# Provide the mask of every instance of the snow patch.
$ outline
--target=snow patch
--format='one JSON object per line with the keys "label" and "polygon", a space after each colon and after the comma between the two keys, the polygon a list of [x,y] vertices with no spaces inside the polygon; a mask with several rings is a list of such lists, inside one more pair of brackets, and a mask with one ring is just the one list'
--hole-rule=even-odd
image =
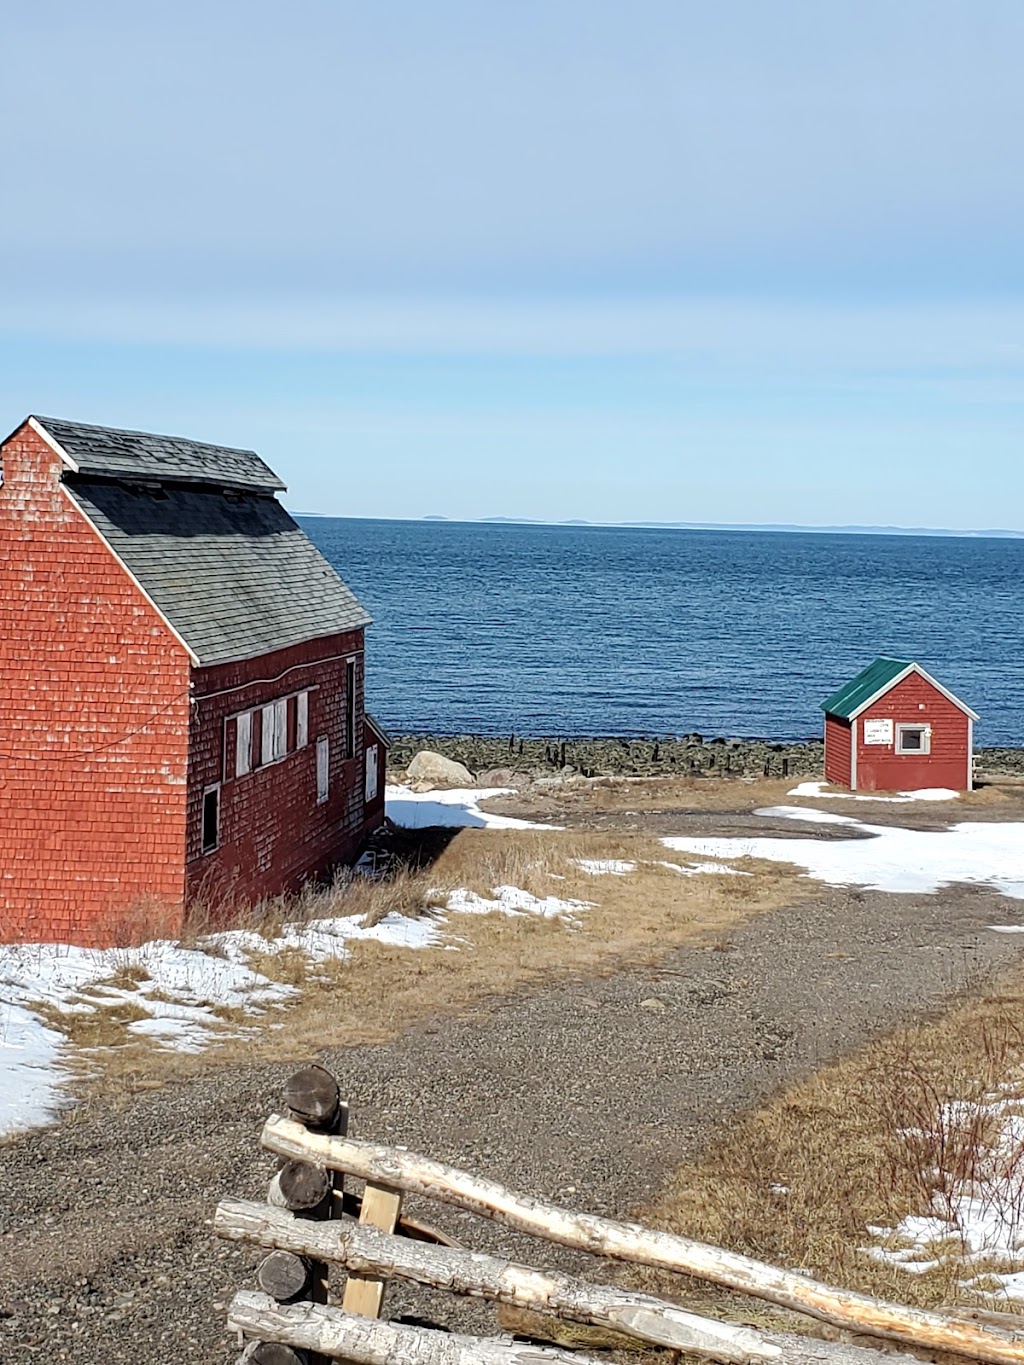
{"label": "snow patch", "polygon": [[811,877],[831,885],[859,885],[882,891],[903,894],[933,893],[942,887],[962,883],[985,886],[1005,896],[1024,900],[1024,824],[1017,822],[994,823],[964,822],[942,831],[924,831],[869,824],[851,817],[793,807],[774,807],[756,813],[771,818],[848,826],[853,838],[718,837],[714,838],[665,837],[661,842],[670,849],[716,859],[760,858],[802,866]]}
{"label": "snow patch", "polygon": [[255,1017],[296,997],[298,988],[276,982],[251,967],[252,956],[296,949],[309,956],[311,976],[319,964],[348,956],[350,943],[369,940],[411,950],[437,946],[443,939],[436,922],[391,913],[369,927],[362,916],[286,925],[281,936],[272,939],[250,930],[233,930],[206,936],[195,949],[156,939],[134,948],[97,949],[58,944],[20,944],[0,946],[0,1135],[50,1121],[61,1104],[64,1079],[60,1071],[66,1044],[60,1033],[46,1026],[32,1007],[46,1004],[62,1014],[84,1013],[129,1003],[146,1015],[125,1025],[130,1033],[149,1038],[170,1049],[195,1052],[226,1036],[237,1036],[246,1030],[217,1016],[226,1007]]}
{"label": "snow patch", "polygon": [[[894,1264],[912,1273],[925,1273],[951,1260],[964,1271],[963,1287],[995,1294],[1024,1299],[1024,1096],[1005,1092],[1015,1087],[1008,1086],[977,1101],[951,1101],[939,1107],[932,1136],[937,1144],[965,1130],[969,1136],[978,1128],[970,1176],[937,1189],[929,1214],[904,1217],[894,1228],[869,1227],[868,1231],[879,1241],[864,1250],[875,1259]],[[982,1135],[989,1124],[995,1124],[988,1140]]]}
{"label": "snow patch", "polygon": [[493,899],[482,896],[465,888],[459,888],[451,893],[446,904],[446,909],[452,913],[486,914],[499,913],[513,917],[532,916],[544,919],[559,920],[572,924],[578,923],[577,912],[594,907],[592,902],[552,897],[539,898],[519,888],[509,885],[493,888]]}
{"label": "snow patch", "polygon": [[787,792],[788,796],[808,798],[846,799],[850,800],[895,803],[904,803],[918,801],[933,802],[953,800],[959,797],[960,793],[951,789],[937,788],[898,792],[890,796],[883,796],[851,793],[831,790],[825,781],[806,781],[800,783],[793,789]]}
{"label": "snow patch", "polygon": [[699,863],[684,865],[668,861],[659,861],[657,865],[674,871],[680,875],[686,876],[711,875],[725,875],[748,876],[752,874],[732,867],[724,863],[713,861],[706,861]]}
{"label": "snow patch", "polygon": [[480,811],[479,803],[499,796],[515,794],[512,788],[441,790],[419,793],[406,786],[390,785],[385,787],[385,809],[387,817],[402,828],[418,829],[431,827],[553,830],[561,827]]}
{"label": "snow patch", "polygon": [[637,864],[632,861],[613,859],[576,859],[574,863],[589,875],[627,875],[635,871]]}

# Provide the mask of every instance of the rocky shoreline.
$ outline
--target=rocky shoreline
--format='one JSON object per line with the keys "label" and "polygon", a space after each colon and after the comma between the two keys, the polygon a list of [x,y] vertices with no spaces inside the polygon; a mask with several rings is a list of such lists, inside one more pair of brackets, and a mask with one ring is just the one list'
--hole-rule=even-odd
{"label": "rocky shoreline", "polygon": [[[465,765],[474,775],[505,771],[533,778],[547,776],[652,776],[671,775],[820,777],[824,751],[821,738],[784,742],[747,738],[705,737],[698,734],[657,739],[616,737],[493,737],[474,735],[394,734],[388,762],[392,771],[404,770],[415,754],[426,748]],[[1024,775],[1024,748],[997,747],[976,750],[978,773],[993,775]]]}

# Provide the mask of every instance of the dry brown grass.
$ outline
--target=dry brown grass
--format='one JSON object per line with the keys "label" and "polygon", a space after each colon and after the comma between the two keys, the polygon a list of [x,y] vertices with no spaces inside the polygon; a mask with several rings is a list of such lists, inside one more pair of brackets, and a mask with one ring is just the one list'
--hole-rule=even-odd
{"label": "dry brown grass", "polygon": [[[970,1298],[960,1285],[956,1266],[948,1263],[927,1274],[912,1274],[864,1255],[869,1224],[892,1227],[909,1213],[929,1214],[932,1199],[955,1180],[970,1179],[983,1135],[977,1123],[955,1133],[935,1120],[945,1100],[977,1100],[997,1089],[1024,1063],[1024,974],[1018,972],[998,992],[959,1007],[941,1020],[906,1029],[821,1072],[740,1121],[727,1138],[702,1159],[679,1170],[656,1203],[638,1214],[645,1221],[788,1267],[804,1267],[819,1279],[925,1307]],[[686,1298],[717,1310],[737,1306],[733,1296],[687,1283]],[[682,1278],[639,1271],[638,1279],[648,1287],[679,1294]],[[773,1310],[751,1309],[762,1320]]]}
{"label": "dry brown grass", "polygon": [[[407,914],[430,914],[457,885],[488,895],[496,885],[515,885],[536,895],[593,902],[578,915],[579,927],[532,917],[452,915],[446,930],[460,941],[458,952],[410,950],[370,941],[353,944],[351,957],[314,965],[297,950],[258,955],[252,964],[270,978],[302,987],[298,1001],[261,1019],[245,1016],[246,1037],[218,1042],[197,1057],[155,1049],[121,1030],[121,1045],[104,1058],[103,1077],[90,1083],[90,1093],[110,1098],[166,1078],[242,1057],[303,1058],[324,1048],[385,1041],[428,1016],[484,1008],[499,997],[540,986],[548,979],[612,972],[625,963],[651,962],[685,942],[719,939],[745,917],[792,902],[807,894],[811,885],[783,864],[745,860],[740,865],[754,876],[685,877],[656,863],[671,856],[658,841],[639,836],[577,831],[504,831],[468,829],[459,831],[432,866],[376,883],[357,879],[301,901],[284,918],[311,918],[357,913],[377,918],[396,908]],[[576,865],[576,858],[621,859],[638,863],[636,872],[627,876],[589,875]],[[255,927],[273,927],[264,908]]]}
{"label": "dry brown grass", "polygon": [[549,788],[530,788],[526,793],[493,799],[484,808],[513,814],[523,810],[555,819],[589,811],[608,813],[638,814],[665,811],[746,811],[762,805],[779,804],[798,779],[753,779],[737,777],[664,776],[645,778],[613,777],[572,781]]}
{"label": "dry brown grass", "polygon": [[[856,793],[860,799],[854,807],[833,798],[801,798],[788,795],[803,778],[772,779],[704,776],[666,776],[646,778],[605,778],[574,781],[551,788],[532,788],[523,793],[496,799],[486,807],[499,812],[552,820],[585,818],[589,814],[625,816],[673,812],[749,812],[762,807],[781,805],[813,806],[866,817],[886,809],[885,799],[897,794],[893,792],[875,793],[883,805],[874,808],[867,793]],[[1002,783],[995,779],[949,802],[913,807],[916,812],[930,811],[953,820],[964,807],[1006,807],[1017,819],[1024,806],[1024,784]]]}

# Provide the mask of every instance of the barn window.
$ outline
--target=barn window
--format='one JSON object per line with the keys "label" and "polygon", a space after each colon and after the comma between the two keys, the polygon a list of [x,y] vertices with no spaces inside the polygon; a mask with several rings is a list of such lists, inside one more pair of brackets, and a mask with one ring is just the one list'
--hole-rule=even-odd
{"label": "barn window", "polygon": [[219,806],[220,788],[218,784],[204,790],[202,809],[202,854],[207,854],[217,849],[219,842]]}
{"label": "barn window", "polygon": [[252,765],[252,712],[244,712],[236,718],[236,728],[235,775],[240,777],[250,772]]}
{"label": "barn window", "polygon": [[329,756],[329,737],[323,736],[317,739],[316,752],[317,804],[323,804],[328,800],[329,794],[330,761]]}
{"label": "barn window", "polygon": [[369,803],[377,798],[378,788],[378,761],[379,749],[377,744],[367,747],[365,755],[365,779],[364,794],[365,802]]}
{"label": "barn window", "polygon": [[346,667],[346,719],[345,742],[345,758],[354,758],[355,750],[355,664],[354,660],[348,660]]}
{"label": "barn window", "polygon": [[895,750],[896,754],[917,755],[925,755],[930,754],[931,726],[926,724],[915,724],[897,723],[896,728],[896,743]]}

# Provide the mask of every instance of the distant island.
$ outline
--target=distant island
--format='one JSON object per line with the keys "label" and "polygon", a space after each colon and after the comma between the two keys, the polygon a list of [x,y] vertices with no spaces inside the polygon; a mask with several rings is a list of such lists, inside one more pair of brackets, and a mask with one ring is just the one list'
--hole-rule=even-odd
{"label": "distant island", "polygon": [[[549,521],[543,519],[509,516],[493,516],[478,518],[459,518],[431,514],[416,518],[393,518],[397,520],[437,523],[540,526],[606,529],[647,529],[688,530],[710,532],[739,532],[931,537],[995,539],[1023,539],[1024,531],[998,528],[964,529],[870,525],[819,525],[720,523],[667,521],[594,522],[578,518]],[[298,511],[292,514],[299,519],[332,518],[330,513]],[[392,520],[392,518],[357,517],[358,520]]]}

